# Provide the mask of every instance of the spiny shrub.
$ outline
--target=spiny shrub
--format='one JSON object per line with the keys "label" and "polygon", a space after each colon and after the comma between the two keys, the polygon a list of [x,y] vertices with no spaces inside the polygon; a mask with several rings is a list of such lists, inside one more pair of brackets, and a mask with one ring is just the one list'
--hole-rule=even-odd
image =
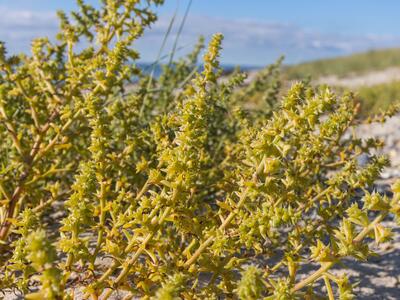
{"label": "spiny shrub", "polygon": [[[338,293],[342,299],[353,299],[352,286],[347,277],[336,277],[328,271],[347,256],[364,261],[371,254],[370,241],[383,242],[390,239],[391,233],[381,222],[389,215],[400,216],[400,184],[393,185],[393,199],[368,191],[389,161],[384,157],[373,156],[365,166],[358,165],[358,157],[381,145],[376,139],[362,140],[346,133],[354,124],[356,112],[351,93],[339,98],[326,88],[314,89],[303,83],[294,84],[281,101],[278,97],[280,84],[276,65],[261,73],[253,84],[243,86],[245,76],[238,71],[222,81],[218,58],[222,40],[220,33],[213,37],[203,57],[204,65],[199,72],[197,57],[203,47],[202,39],[191,54],[164,67],[162,75],[156,79],[141,72],[134,64],[139,55],[133,48],[135,41],[156,18],[149,8],[163,1],[107,0],[99,10],[78,0],[80,10],[69,17],[60,12],[61,25],[57,43],[42,38],[34,41],[31,55],[7,56],[4,44],[0,45],[0,92],[1,136],[0,287],[3,291],[18,290],[29,299],[109,298],[114,294],[125,293],[127,297],[162,299],[236,298],[245,299],[298,299],[318,297],[318,280],[324,280],[329,298]],[[265,90],[264,105],[244,110],[247,96]],[[311,262],[320,268],[309,274],[304,271]],[[362,199],[354,200],[362,193]]]}

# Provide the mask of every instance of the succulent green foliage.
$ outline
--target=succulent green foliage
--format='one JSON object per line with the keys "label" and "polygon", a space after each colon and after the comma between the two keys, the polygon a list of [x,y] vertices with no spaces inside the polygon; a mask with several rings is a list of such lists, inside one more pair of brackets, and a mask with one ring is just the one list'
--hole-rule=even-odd
{"label": "succulent green foliage", "polygon": [[[328,87],[314,89],[305,83],[297,83],[282,97],[279,73],[280,60],[264,71],[250,84],[244,84],[245,75],[239,72],[223,78],[219,62],[222,34],[214,35],[203,55],[203,67],[198,67],[198,58],[203,48],[202,38],[191,54],[164,67],[161,77],[154,78],[142,73],[134,64],[139,55],[133,48],[135,41],[156,18],[149,8],[163,1],[129,1],[107,0],[99,10],[79,1],[80,11],[72,13],[72,19],[60,12],[61,28],[56,44],[42,38],[34,41],[31,56],[6,57],[4,44],[0,44],[0,135],[3,142],[0,148],[1,171],[0,178],[0,289],[19,289],[30,299],[72,299],[76,290],[83,291],[85,297],[106,299],[120,291],[129,292],[128,296],[159,299],[214,299],[219,297],[247,299],[300,299],[316,294],[314,283],[321,279],[345,300],[353,297],[350,280],[331,276],[328,270],[347,256],[365,261],[372,252],[369,241],[373,238],[378,244],[390,240],[391,231],[380,223],[389,215],[400,217],[400,183],[393,185],[393,199],[368,191],[389,161],[384,157],[374,155],[366,166],[360,166],[356,158],[382,145],[377,139],[361,140],[345,133],[354,125],[357,111],[351,94],[337,96]],[[316,272],[300,280],[305,264],[311,261],[321,266]],[[246,98],[261,94],[260,106],[245,107]],[[354,200],[361,192],[365,193],[360,203]],[[86,48],[78,47],[79,41],[85,41]]]}
{"label": "succulent green foliage", "polygon": [[46,237],[46,234],[44,230],[39,230],[31,233],[27,238],[27,257],[35,271],[39,272],[41,274],[37,279],[41,284],[41,288],[40,292],[33,293],[26,295],[26,299],[59,299],[63,293],[62,294],[61,277],[61,271],[53,265],[57,257],[56,249]]}
{"label": "succulent green foliage", "polygon": [[282,88],[283,85],[281,77],[281,72],[283,57],[280,57],[275,63],[258,72],[248,85],[235,95],[237,101],[238,101],[243,105],[247,105],[251,104],[263,109],[263,113],[269,113],[278,106],[279,102],[279,96],[281,96]]}
{"label": "succulent green foliage", "polygon": [[237,287],[236,292],[240,300],[241,299],[260,299],[264,289],[263,281],[262,276],[262,271],[256,267],[250,265],[242,274],[242,276],[239,282]]}
{"label": "succulent green foliage", "polygon": [[163,284],[161,288],[156,292],[155,299],[160,300],[173,300],[180,299],[180,293],[184,290],[185,284],[184,278],[181,273],[180,275],[179,273],[174,275],[164,284]]}

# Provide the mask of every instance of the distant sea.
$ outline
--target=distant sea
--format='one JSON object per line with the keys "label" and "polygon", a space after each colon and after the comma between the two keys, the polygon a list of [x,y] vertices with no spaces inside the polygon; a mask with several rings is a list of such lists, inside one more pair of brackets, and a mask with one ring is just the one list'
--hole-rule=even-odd
{"label": "distant sea", "polygon": [[[152,69],[154,65],[154,77],[159,77],[162,71],[161,65],[159,64],[145,63],[141,62],[143,63],[137,63],[138,67],[145,73],[150,74],[152,70]],[[233,65],[226,64],[222,64],[221,67],[223,69],[223,73],[228,74],[232,72],[237,66]],[[240,69],[243,71],[250,71],[257,70],[261,69],[261,67],[239,65]]]}

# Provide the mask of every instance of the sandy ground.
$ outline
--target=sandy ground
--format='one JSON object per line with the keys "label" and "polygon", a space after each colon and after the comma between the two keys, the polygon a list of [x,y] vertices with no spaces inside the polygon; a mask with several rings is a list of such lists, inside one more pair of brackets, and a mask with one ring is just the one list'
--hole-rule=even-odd
{"label": "sandy ground", "polygon": [[362,75],[352,76],[341,78],[334,76],[328,76],[319,78],[315,83],[322,84],[327,84],[333,86],[341,86],[349,88],[356,88],[362,86],[369,86],[386,83],[393,81],[400,81],[400,68],[390,68],[380,71],[376,71]]}

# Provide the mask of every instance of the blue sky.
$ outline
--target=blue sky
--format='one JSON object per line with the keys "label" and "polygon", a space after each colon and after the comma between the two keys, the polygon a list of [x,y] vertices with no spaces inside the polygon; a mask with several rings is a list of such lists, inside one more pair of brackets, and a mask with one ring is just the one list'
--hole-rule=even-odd
{"label": "blue sky", "polygon": [[[190,50],[200,34],[210,37],[214,32],[222,32],[225,36],[222,61],[229,64],[262,65],[270,63],[282,54],[286,56],[286,63],[292,63],[319,58],[337,56],[377,48],[396,47],[400,46],[400,0],[330,0],[303,0],[299,1],[289,0],[194,0],[180,42],[182,54]],[[6,41],[10,53],[26,51],[32,38],[36,36],[53,36],[57,28],[57,21],[54,14],[57,9],[72,10],[75,6],[75,0],[0,0],[0,40]],[[181,17],[189,0],[166,0],[166,4],[158,10],[161,19],[145,35],[137,45],[142,54],[140,60],[148,62],[154,61],[170,19],[178,5],[179,17]],[[177,24],[170,40],[173,39],[179,24]],[[166,53],[172,47],[169,43],[166,48]],[[97,0],[88,0],[92,4],[97,4]]]}

